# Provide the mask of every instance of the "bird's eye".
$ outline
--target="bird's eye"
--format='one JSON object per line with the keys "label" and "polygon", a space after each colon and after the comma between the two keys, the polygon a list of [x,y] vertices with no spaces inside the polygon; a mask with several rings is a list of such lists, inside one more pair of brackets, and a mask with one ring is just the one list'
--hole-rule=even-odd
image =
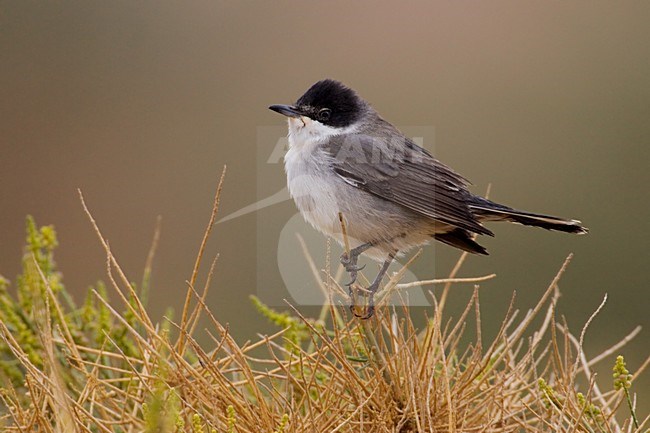
{"label": "bird's eye", "polygon": [[330,119],[331,115],[331,110],[327,108],[324,108],[320,110],[317,115],[318,119],[322,121],[326,121]]}

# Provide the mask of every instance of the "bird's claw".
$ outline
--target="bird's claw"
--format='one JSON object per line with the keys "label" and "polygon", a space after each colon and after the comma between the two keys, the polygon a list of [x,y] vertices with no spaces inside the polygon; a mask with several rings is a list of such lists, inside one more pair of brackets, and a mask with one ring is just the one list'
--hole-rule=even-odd
{"label": "bird's claw", "polygon": [[358,272],[363,270],[366,266],[366,265],[357,266],[355,265],[350,265],[345,267],[345,270],[349,272]]}
{"label": "bird's claw", "polygon": [[365,309],[365,314],[358,314],[355,303],[356,303],[355,288],[354,290],[353,285],[356,281],[358,276],[358,272],[364,269],[366,265],[358,266],[357,265],[359,254],[356,249],[350,252],[344,252],[340,257],[340,261],[341,263],[349,274],[351,279],[346,285],[349,289],[350,297],[351,301],[350,310],[353,315],[358,318],[364,320],[371,318],[374,314],[375,310],[374,301],[374,295],[377,290],[379,285],[378,281],[373,282],[367,289],[359,289],[360,291],[367,292],[367,305]]}
{"label": "bird's claw", "polygon": [[[375,310],[374,299],[374,295],[377,289],[377,288],[372,285],[363,291],[368,291],[368,297],[367,306],[364,314],[357,314],[356,307],[354,303],[355,296],[350,296],[353,302],[350,306],[350,310],[353,315],[358,318],[362,320],[366,320],[371,318],[374,314]],[[350,292],[352,289],[350,286]]]}
{"label": "bird's claw", "polygon": [[356,264],[354,265],[350,264],[346,266],[345,267],[346,271],[351,273],[352,272],[357,272],[363,270],[366,266],[366,264],[365,264],[361,266],[356,266]]}
{"label": "bird's claw", "polygon": [[356,310],[356,306],[354,305],[350,305],[350,310],[353,315],[357,318],[362,319],[360,320],[365,320],[369,319],[374,315],[375,309],[374,305],[369,305],[366,310],[365,314],[358,314]]}
{"label": "bird's claw", "polygon": [[341,255],[340,260],[341,264],[343,265],[345,269],[350,275],[351,280],[345,285],[350,287],[357,281],[358,272],[364,269],[367,265],[358,266],[357,263],[358,259],[358,255],[346,253],[348,252],[345,252]]}
{"label": "bird's claw", "polygon": [[356,282],[358,275],[358,271],[362,270],[364,269],[366,265],[362,265],[364,266],[355,266],[348,269],[346,267],[346,271],[349,272],[351,280],[347,283],[345,285],[349,287]]}

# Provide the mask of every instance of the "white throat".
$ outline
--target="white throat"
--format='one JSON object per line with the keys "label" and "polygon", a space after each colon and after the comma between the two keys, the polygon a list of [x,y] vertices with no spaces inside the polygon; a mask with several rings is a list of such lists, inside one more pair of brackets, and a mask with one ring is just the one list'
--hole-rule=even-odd
{"label": "white throat", "polygon": [[290,149],[299,150],[303,150],[303,148],[308,148],[328,140],[331,137],[343,134],[354,133],[358,127],[354,124],[343,128],[337,128],[328,126],[318,121],[309,118],[304,115],[299,118],[288,118],[288,137]]}

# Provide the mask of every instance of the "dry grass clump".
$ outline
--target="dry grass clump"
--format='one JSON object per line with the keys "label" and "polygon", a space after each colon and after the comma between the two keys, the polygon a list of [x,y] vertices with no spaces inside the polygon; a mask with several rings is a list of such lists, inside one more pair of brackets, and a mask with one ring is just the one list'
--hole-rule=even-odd
{"label": "dry grass clump", "polygon": [[[615,362],[615,387],[605,379],[598,387],[591,372],[594,364],[612,358],[629,338],[592,360],[587,360],[581,347],[586,327],[576,336],[555,315],[559,279],[569,262],[568,257],[534,309],[521,315],[512,303],[497,335],[488,342],[482,341],[479,287],[460,316],[452,321],[444,306],[464,256],[453,271],[439,296],[431,295],[434,306],[423,329],[416,329],[405,307],[379,305],[375,318],[364,322],[351,316],[346,307],[327,305],[318,320],[302,317],[296,310],[281,314],[254,300],[259,311],[282,328],[277,333],[246,344],[237,343],[204,303],[210,276],[200,293],[195,289],[197,272],[214,217],[209,225],[189,284],[187,301],[178,324],[168,319],[154,324],[141,298],[148,285],[148,268],[140,288],[129,282],[92,219],[106,251],[109,282],[121,302],[110,302],[103,287],[94,288],[84,306],[76,308],[66,296],[51,256],[56,243],[53,230],[29,225],[30,241],[16,300],[9,296],[4,283],[0,295],[0,372],[4,387],[0,395],[3,404],[2,421],[6,432],[363,432],[640,432],[648,429],[648,418],[636,418],[632,388],[646,361],[632,377],[621,357]],[[212,345],[199,345],[195,338],[198,318],[207,315]],[[325,273],[318,273],[325,287],[341,288]],[[383,292],[393,292],[400,276],[396,274]],[[462,343],[463,334],[471,327],[472,344]]]}

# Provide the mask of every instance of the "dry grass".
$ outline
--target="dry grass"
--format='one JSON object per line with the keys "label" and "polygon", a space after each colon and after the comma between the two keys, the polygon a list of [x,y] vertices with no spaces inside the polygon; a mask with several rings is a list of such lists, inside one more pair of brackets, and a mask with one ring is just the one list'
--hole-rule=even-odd
{"label": "dry grass", "polygon": [[[515,309],[513,300],[496,337],[488,342],[482,340],[479,286],[459,318],[450,320],[444,309],[452,284],[469,281],[457,278],[464,255],[446,280],[422,282],[446,284],[439,296],[430,295],[434,306],[423,329],[416,329],[406,307],[383,306],[380,294],[375,318],[364,322],[350,316],[346,307],[326,306],[318,320],[303,317],[296,311],[279,314],[258,303],[259,310],[283,328],[275,334],[244,345],[237,343],[204,302],[212,271],[201,291],[195,290],[196,276],[217,209],[218,192],[213,214],[197,259],[180,322],[154,323],[141,300],[142,290],[136,290],[122,271],[94,220],[88,215],[106,251],[108,278],[120,301],[118,306],[108,300],[104,290],[94,290],[93,299],[98,321],[106,324],[91,331],[80,326],[53,286],[53,274],[32,251],[30,268],[39,276],[31,281],[43,290],[43,301],[34,301],[24,315],[37,339],[28,348],[15,320],[4,319],[0,326],[6,361],[17,367],[14,377],[4,374],[4,432],[383,432],[640,432],[648,429],[648,418],[641,418],[636,429],[629,412],[621,409],[634,379],[622,373],[623,384],[617,391],[607,379],[597,386],[591,372],[596,362],[610,362],[631,336],[597,358],[588,361],[580,347],[587,327],[574,336],[555,316],[559,280],[570,261],[568,257],[534,309],[522,314]],[[207,316],[212,344],[200,346],[195,339],[196,323],[201,315]],[[341,290],[334,279],[313,265],[315,276],[330,294]],[[409,287],[399,285],[400,272],[387,284],[383,295]],[[460,343],[469,327],[475,338],[471,344]],[[648,361],[635,373],[634,378],[648,365]]]}

